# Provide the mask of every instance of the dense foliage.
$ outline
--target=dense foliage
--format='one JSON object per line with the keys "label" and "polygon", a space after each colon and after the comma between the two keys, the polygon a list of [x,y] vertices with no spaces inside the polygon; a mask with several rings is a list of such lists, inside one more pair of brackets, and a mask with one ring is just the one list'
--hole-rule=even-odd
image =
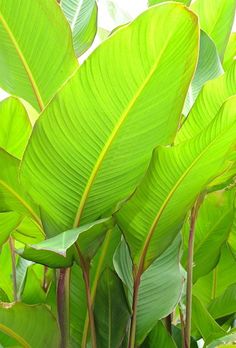
{"label": "dense foliage", "polygon": [[[98,25],[99,7],[102,1],[88,0],[0,0],[0,85],[10,96],[0,104],[0,347],[49,348],[135,348],[196,348],[200,342],[207,348],[227,346],[231,348],[236,340],[235,316],[236,310],[236,206],[235,201],[236,147],[236,34],[231,32],[235,14],[236,0],[149,1],[149,8],[132,20],[110,1],[104,1],[114,23],[114,30],[110,31]],[[94,42],[95,35],[99,46],[89,55],[87,51]]]}

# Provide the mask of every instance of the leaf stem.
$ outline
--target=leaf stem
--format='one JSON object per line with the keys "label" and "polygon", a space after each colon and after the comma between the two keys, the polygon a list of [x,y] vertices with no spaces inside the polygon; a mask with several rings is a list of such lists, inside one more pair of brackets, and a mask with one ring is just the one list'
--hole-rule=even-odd
{"label": "leaf stem", "polygon": [[186,314],[185,337],[185,348],[190,348],[191,330],[192,308],[192,287],[193,269],[193,265],[194,245],[195,229],[196,221],[199,209],[201,204],[203,200],[203,195],[200,195],[197,199],[191,211],[190,222],[190,229],[188,245],[187,271],[187,277],[186,300]]}
{"label": "leaf stem", "polygon": [[[97,348],[96,339],[96,334],[94,318],[93,309],[93,304],[90,287],[89,274],[89,265],[85,260],[80,250],[78,243],[75,243],[76,250],[77,250],[80,261],[80,265],[82,270],[84,281],[85,282],[86,296],[88,312],[90,328],[91,338],[92,348]],[[86,344],[86,342],[83,343]]]}
{"label": "leaf stem", "polygon": [[15,303],[18,299],[17,292],[17,288],[16,271],[16,266],[15,249],[14,240],[10,235],[9,242],[10,250],[12,265],[12,272],[13,290],[13,296]]}
{"label": "leaf stem", "polygon": [[69,305],[70,283],[70,268],[61,268],[59,273],[59,277],[57,291],[57,299],[58,317],[61,334],[61,348],[68,348],[69,346],[69,330],[70,332],[69,325]]}

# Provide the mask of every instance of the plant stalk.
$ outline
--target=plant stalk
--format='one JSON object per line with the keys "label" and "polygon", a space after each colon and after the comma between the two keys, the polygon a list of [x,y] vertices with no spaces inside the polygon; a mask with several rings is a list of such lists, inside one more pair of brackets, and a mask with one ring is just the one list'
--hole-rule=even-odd
{"label": "plant stalk", "polygon": [[17,292],[17,287],[16,270],[16,266],[15,249],[14,240],[10,235],[9,242],[10,250],[12,265],[12,272],[13,290],[13,296],[15,303],[18,299]]}
{"label": "plant stalk", "polygon": [[82,270],[84,281],[85,282],[86,296],[88,312],[90,328],[92,348],[97,348],[96,339],[96,334],[94,317],[93,310],[93,304],[90,287],[89,274],[89,264],[87,264],[83,256],[77,243],[75,243],[75,246],[77,250],[80,261],[80,265]]}
{"label": "plant stalk", "polygon": [[187,270],[187,277],[186,300],[186,313],[185,336],[185,348],[190,348],[191,336],[191,330],[192,308],[192,288],[193,266],[194,246],[195,228],[198,211],[202,202],[204,196],[200,195],[197,199],[191,211],[190,222],[190,229],[188,245],[188,249]]}
{"label": "plant stalk", "polygon": [[61,344],[60,348],[69,348],[69,338],[70,334],[69,317],[69,310],[70,280],[70,268],[61,268],[59,272],[59,277],[57,291],[57,299],[58,317],[61,334]]}

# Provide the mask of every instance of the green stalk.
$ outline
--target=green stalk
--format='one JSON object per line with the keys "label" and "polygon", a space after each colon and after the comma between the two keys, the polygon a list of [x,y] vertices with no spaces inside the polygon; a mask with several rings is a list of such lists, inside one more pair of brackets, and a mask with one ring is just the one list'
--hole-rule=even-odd
{"label": "green stalk", "polygon": [[16,271],[16,266],[15,249],[14,240],[10,235],[9,242],[10,250],[12,265],[12,272],[13,290],[13,295],[14,301],[17,301],[18,299],[17,292],[17,288]]}
{"label": "green stalk", "polygon": [[60,348],[69,348],[70,329],[69,320],[69,306],[70,284],[70,268],[61,268],[59,272],[59,277],[57,291],[57,301],[58,317],[61,334],[61,344]]}
{"label": "green stalk", "polygon": [[129,343],[128,347],[131,348],[135,348],[135,340],[136,332],[137,314],[138,295],[138,294],[141,277],[141,273],[139,272],[138,271],[134,281],[133,297],[132,312],[131,324],[130,331]]}
{"label": "green stalk", "polygon": [[187,277],[186,300],[186,315],[185,338],[185,348],[190,348],[191,336],[191,330],[192,308],[192,288],[193,266],[194,246],[195,228],[198,211],[203,200],[203,196],[201,194],[196,201],[196,202],[191,211],[190,222],[190,229],[188,245],[188,249],[187,270]]}

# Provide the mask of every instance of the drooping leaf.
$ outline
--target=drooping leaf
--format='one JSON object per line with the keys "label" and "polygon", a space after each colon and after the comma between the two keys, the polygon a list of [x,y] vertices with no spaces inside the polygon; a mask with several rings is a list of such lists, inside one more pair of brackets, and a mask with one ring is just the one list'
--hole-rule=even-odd
{"label": "drooping leaf", "polygon": [[99,347],[110,348],[120,347],[122,341],[128,328],[128,324],[130,316],[130,312],[126,301],[124,292],[123,287],[121,281],[115,273],[108,269],[106,269],[103,273],[100,280],[98,285],[97,292],[95,300],[95,305],[94,309],[96,330],[97,334],[97,343]]}
{"label": "drooping leaf", "polygon": [[215,78],[219,76],[224,73],[221,63],[216,47],[214,43],[206,33],[202,29],[200,32],[200,44],[199,57],[197,66],[195,74],[193,80],[190,85],[183,112],[186,116],[193,105],[201,89],[206,82]]}
{"label": "drooping leaf", "polygon": [[31,125],[27,114],[25,109],[21,103],[15,98],[11,97],[6,99],[0,103],[0,121],[1,125],[0,130],[0,147],[2,148],[12,155],[18,158],[21,158],[28,141],[31,131]]}
{"label": "drooping leaf", "polygon": [[216,298],[211,301],[208,307],[208,310],[211,315],[214,319],[217,319],[231,314],[236,313],[236,283],[234,283],[229,286],[222,295]]}
{"label": "drooping leaf", "polygon": [[212,121],[221,107],[225,100],[232,96],[236,94],[236,61],[227,72],[221,76],[213,80],[206,83],[201,91],[186,120],[183,125],[178,132],[175,140],[176,144],[187,140],[198,134],[203,131],[206,126]]}
{"label": "drooping leaf", "polygon": [[173,348],[177,348],[177,347],[173,339],[167,331],[162,321],[158,321],[157,325],[153,329],[148,336],[141,348],[153,348],[158,347]]}
{"label": "drooping leaf", "polygon": [[[163,318],[173,311],[179,299],[182,290],[183,280],[179,262],[180,237],[177,237],[170,247],[158,258],[153,263],[143,274],[141,280],[139,291],[137,310],[137,323],[136,344],[141,344],[147,335],[152,329],[159,319]],[[131,307],[132,303],[133,284],[132,277],[132,263],[126,243],[122,242],[117,251],[114,260],[114,264],[116,272],[128,288],[128,299]]]}
{"label": "drooping leaf", "polygon": [[[186,92],[196,64],[198,37],[197,17],[184,7],[172,2],[148,9],[129,25],[115,32],[111,37],[98,47],[48,106],[37,122],[23,160],[21,173],[22,181],[33,198],[57,224],[61,232],[95,220],[132,191],[146,169],[153,147],[160,143],[165,144],[171,142],[176,131]],[[112,58],[114,64],[109,64]]]}
{"label": "drooping leaf", "polygon": [[21,218],[19,214],[12,212],[7,212],[5,213],[0,213],[0,247],[7,241],[10,235],[14,229],[18,226],[21,221]]}
{"label": "drooping leaf", "polygon": [[31,306],[20,303],[12,304],[0,303],[0,341],[4,346],[5,337],[2,333],[6,334],[12,338],[14,338],[20,347],[28,348],[32,347],[37,348],[41,348],[46,346],[51,347],[59,347],[60,335],[57,322],[47,307],[42,305]]}
{"label": "drooping leaf", "polygon": [[13,238],[20,242],[24,244],[32,244],[40,242],[45,239],[45,235],[43,230],[42,229],[36,221],[27,216],[25,216],[12,232],[12,234]]}
{"label": "drooping leaf", "polygon": [[[129,246],[134,264],[140,266],[145,269],[165,250],[178,233],[184,221],[186,214],[193,204],[197,196],[203,191],[210,181],[223,172],[229,165],[229,157],[235,146],[236,125],[235,110],[236,97],[232,97],[223,105],[217,116],[206,129],[205,131],[188,141],[173,147],[159,147],[155,150],[147,173],[140,185],[131,198],[121,209],[116,215],[116,219],[124,234],[127,242]],[[146,259],[142,267],[143,258]]]}
{"label": "drooping leaf", "polygon": [[219,53],[222,58],[224,53],[229,37],[232,27],[234,19],[236,6],[236,0],[207,0],[209,1],[201,0],[196,0],[192,3],[191,8],[199,15],[201,28],[208,33],[215,43]]}
{"label": "drooping leaf", "polygon": [[17,250],[18,254],[24,258],[47,266],[53,268],[70,267],[73,263],[75,255],[74,250],[74,244],[76,243],[79,245],[80,251],[88,260],[92,259],[101,243],[107,230],[112,227],[112,222],[111,218],[107,218],[70,230],[66,231],[54,237],[45,240],[37,244],[29,245],[25,246],[24,250]]}
{"label": "drooping leaf", "polygon": [[42,110],[69,76],[74,72],[78,65],[73,52],[71,36],[69,26],[64,17],[60,8],[55,0],[46,0],[48,1],[36,0],[32,1],[26,0],[17,1],[13,0],[0,0],[0,59],[1,63],[0,68],[0,86],[8,92],[23,98],[29,102],[38,110]]}
{"label": "drooping leaf", "polygon": [[[193,281],[195,283],[197,279],[209,273],[217,264],[220,257],[221,247],[227,240],[232,226],[233,210],[235,195],[234,191],[221,191],[209,194],[205,197],[204,201],[199,210],[195,230],[194,254]],[[183,230],[185,238],[185,251],[183,261],[185,264],[187,257],[188,242],[189,230],[189,223],[186,223]]]}
{"label": "drooping leaf", "polygon": [[228,70],[236,58],[236,32],[232,32],[229,39],[228,44],[225,51],[223,65],[225,70]]}
{"label": "drooping leaf", "polygon": [[73,37],[73,43],[75,51],[77,56],[79,56],[85,52],[91,45],[93,41],[96,34],[97,28],[97,6],[95,0],[61,0],[61,6],[63,11],[70,24]]}

